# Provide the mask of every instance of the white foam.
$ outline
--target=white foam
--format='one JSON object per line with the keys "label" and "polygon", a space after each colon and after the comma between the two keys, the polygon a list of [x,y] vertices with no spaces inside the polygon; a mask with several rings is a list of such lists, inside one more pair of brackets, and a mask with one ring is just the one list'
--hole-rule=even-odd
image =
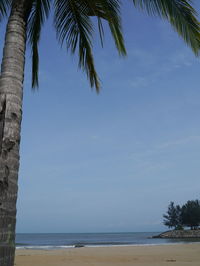
{"label": "white foam", "polygon": [[76,246],[65,246],[61,245],[63,246],[17,246],[16,249],[27,249],[42,250],[48,250],[63,249],[73,248]]}

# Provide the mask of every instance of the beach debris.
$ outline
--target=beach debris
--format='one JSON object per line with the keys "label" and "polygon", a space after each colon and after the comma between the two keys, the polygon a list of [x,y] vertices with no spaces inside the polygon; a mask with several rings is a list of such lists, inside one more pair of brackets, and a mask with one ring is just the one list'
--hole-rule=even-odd
{"label": "beach debris", "polygon": [[76,243],[78,244],[74,244],[76,245],[73,247],[78,248],[84,247],[84,245],[80,243]]}
{"label": "beach debris", "polygon": [[167,259],[166,262],[176,262],[176,260],[174,259]]}

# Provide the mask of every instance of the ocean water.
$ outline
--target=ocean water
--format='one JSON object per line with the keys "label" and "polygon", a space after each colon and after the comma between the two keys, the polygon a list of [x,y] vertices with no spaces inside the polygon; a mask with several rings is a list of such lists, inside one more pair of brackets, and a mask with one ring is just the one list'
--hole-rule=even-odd
{"label": "ocean water", "polygon": [[118,245],[122,246],[131,245],[151,245],[172,244],[183,243],[200,242],[200,240],[180,239],[174,240],[176,239],[155,239],[151,237],[160,233],[158,232],[151,233],[147,232],[135,233],[66,233],[34,234],[16,234],[16,249],[43,249],[47,250],[52,249],[60,249],[73,248],[77,245],[85,246],[89,247],[104,246],[114,246]]}

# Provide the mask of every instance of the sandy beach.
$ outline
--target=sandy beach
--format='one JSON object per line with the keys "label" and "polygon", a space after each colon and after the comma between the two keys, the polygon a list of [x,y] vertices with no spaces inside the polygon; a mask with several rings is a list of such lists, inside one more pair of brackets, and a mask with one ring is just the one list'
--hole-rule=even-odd
{"label": "sandy beach", "polygon": [[18,266],[66,266],[127,266],[163,266],[167,265],[174,266],[196,266],[200,265],[200,243],[196,244],[171,245],[149,246],[138,246],[116,247],[92,247],[74,248],[70,249],[49,251],[39,250],[17,250],[15,265]]}

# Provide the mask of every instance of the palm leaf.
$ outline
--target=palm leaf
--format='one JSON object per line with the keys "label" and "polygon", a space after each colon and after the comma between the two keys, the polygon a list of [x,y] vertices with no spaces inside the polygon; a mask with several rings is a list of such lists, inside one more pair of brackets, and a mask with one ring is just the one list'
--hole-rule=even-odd
{"label": "palm leaf", "polygon": [[98,24],[101,40],[102,42],[103,38],[103,30],[101,20],[102,19],[106,20],[108,22],[113,38],[115,41],[116,47],[120,55],[126,55],[126,51],[125,47],[124,42],[121,25],[120,3],[120,1],[118,0],[97,0],[93,1],[87,0],[80,0],[85,2],[85,3],[88,7],[88,14],[91,16],[96,16],[98,19]]}
{"label": "palm leaf", "polygon": [[104,31],[102,22],[102,18],[105,18],[104,11],[103,13],[101,9],[100,8],[100,7],[97,2],[99,1],[91,1],[85,0],[81,0],[87,8],[87,15],[91,17],[92,16],[98,17],[97,18],[97,19],[99,34],[100,38],[102,47],[103,47],[104,35]]}
{"label": "palm leaf", "polygon": [[12,5],[11,4],[12,0],[0,0],[0,21],[1,21],[3,17],[7,15],[8,8]]}
{"label": "palm leaf", "polygon": [[38,44],[40,39],[40,35],[42,26],[44,22],[47,18],[49,14],[50,8],[50,0],[33,0],[32,8],[31,13],[28,20],[28,31],[27,36],[28,34],[28,40],[32,50],[32,88],[38,87],[38,81],[39,61]]}
{"label": "palm leaf", "polygon": [[101,7],[102,13],[104,13],[103,18],[107,20],[109,24],[110,29],[113,37],[115,41],[116,47],[120,55],[126,55],[126,51],[125,47],[124,42],[121,25],[120,3],[120,1],[118,0],[98,0],[99,7],[100,5]]}
{"label": "palm leaf", "polygon": [[163,18],[168,20],[173,27],[178,33],[192,49],[196,56],[199,54],[200,46],[200,24],[197,18],[197,14],[195,10],[192,6],[192,1],[188,0],[133,0],[134,5],[139,8],[144,9],[151,15],[157,15]]}
{"label": "palm leaf", "polygon": [[101,19],[104,19],[108,21],[109,25],[119,53],[124,55],[126,53],[121,29],[120,12],[119,14],[120,6],[118,0],[55,0],[54,3],[55,11],[54,20],[58,38],[61,43],[66,42],[67,48],[74,54],[78,48],[79,60],[79,67],[85,71],[90,81],[91,87],[95,87],[98,92],[100,85],[99,80],[94,64],[94,60],[92,52],[92,42],[93,30],[94,26],[90,17],[93,16],[97,17],[100,36],[101,42],[103,46],[103,42],[104,32]]}
{"label": "palm leaf", "polygon": [[55,19],[55,25],[59,41],[62,43],[65,41],[66,43],[67,49],[70,49],[72,54],[74,54],[78,46],[79,60],[79,67],[83,69],[86,73],[90,81],[91,87],[95,87],[98,92],[100,85],[98,76],[96,72],[94,64],[94,60],[92,52],[92,41],[93,25],[91,20],[87,12],[87,7],[83,1],[69,0],[68,1],[64,0],[55,0],[55,16],[54,21]]}

